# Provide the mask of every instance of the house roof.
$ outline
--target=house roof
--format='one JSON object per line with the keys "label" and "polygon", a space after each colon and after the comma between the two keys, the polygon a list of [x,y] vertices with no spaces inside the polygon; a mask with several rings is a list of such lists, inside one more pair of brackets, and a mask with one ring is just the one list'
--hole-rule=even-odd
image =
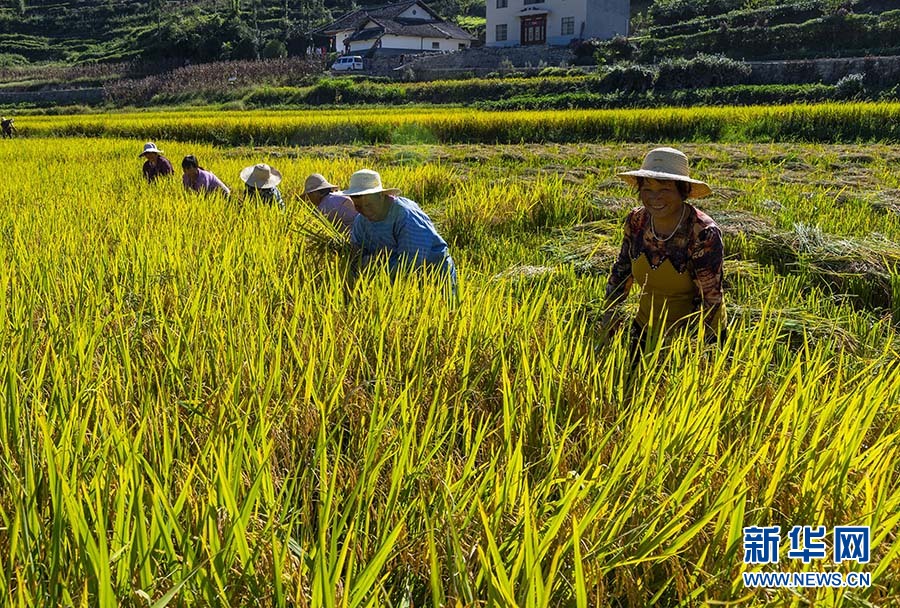
{"label": "house roof", "polygon": [[[355,31],[348,39],[348,41],[373,39],[385,34],[420,37],[447,38],[469,40],[476,38],[456,25],[446,22],[420,0],[408,0],[403,2],[371,8],[360,9],[347,14],[328,25],[315,31],[321,34],[333,34],[344,31]],[[427,19],[412,19],[399,16],[417,3],[429,14]],[[360,29],[370,21],[379,26]]]}
{"label": "house roof", "polygon": [[348,42],[376,39],[384,35],[391,35],[415,37],[475,40],[474,36],[455,25],[447,23],[421,23],[413,25],[404,25],[392,20],[380,19],[376,21],[381,27],[370,27],[358,30],[344,40]]}
{"label": "house roof", "polygon": [[403,2],[379,6],[358,9],[349,13],[344,14],[333,22],[315,31],[325,33],[333,33],[350,30],[355,30],[371,18],[375,18],[382,17],[386,18],[397,17],[413,5],[417,4],[417,0],[407,0]]}

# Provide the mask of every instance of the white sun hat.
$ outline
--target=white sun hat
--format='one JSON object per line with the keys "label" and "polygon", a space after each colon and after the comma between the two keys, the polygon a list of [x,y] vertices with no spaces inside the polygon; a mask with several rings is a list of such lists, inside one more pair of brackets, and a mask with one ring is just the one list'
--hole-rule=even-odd
{"label": "white sun hat", "polygon": [[708,184],[702,181],[690,178],[688,160],[685,154],[675,148],[663,147],[654,149],[647,153],[639,170],[618,173],[617,176],[633,186],[637,187],[639,177],[661,180],[670,180],[691,183],[691,188],[687,198],[701,198],[709,195],[712,191]]}
{"label": "white sun hat", "polygon": [[304,194],[309,194],[309,193],[324,189],[338,189],[338,187],[330,183],[321,174],[315,173],[308,176],[304,184]]}
{"label": "white sun hat", "polygon": [[349,196],[360,196],[383,192],[392,195],[400,194],[400,190],[396,188],[384,188],[379,173],[373,170],[363,169],[352,174],[348,188],[340,193]]}
{"label": "white sun hat", "polygon": [[260,163],[255,165],[246,167],[240,171],[240,178],[249,186],[265,189],[277,186],[281,181],[282,178],[281,173],[264,163]]}
{"label": "white sun hat", "polygon": [[141,154],[139,154],[139,158],[144,156],[149,153],[156,153],[162,155],[164,152],[156,147],[155,143],[151,142],[147,142],[144,146],[143,150]]}

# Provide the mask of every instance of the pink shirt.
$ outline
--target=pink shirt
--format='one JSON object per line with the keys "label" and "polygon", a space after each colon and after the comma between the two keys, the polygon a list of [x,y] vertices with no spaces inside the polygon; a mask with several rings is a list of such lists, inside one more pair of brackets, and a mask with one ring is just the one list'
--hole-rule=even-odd
{"label": "pink shirt", "polygon": [[230,195],[230,189],[210,171],[200,169],[196,181],[191,183],[187,175],[183,175],[183,183],[186,188],[196,191],[210,193],[220,189],[225,196]]}
{"label": "pink shirt", "polygon": [[330,193],[323,198],[317,206],[318,210],[337,226],[349,232],[353,224],[355,219],[359,214],[356,210],[351,199],[347,196],[334,193]]}

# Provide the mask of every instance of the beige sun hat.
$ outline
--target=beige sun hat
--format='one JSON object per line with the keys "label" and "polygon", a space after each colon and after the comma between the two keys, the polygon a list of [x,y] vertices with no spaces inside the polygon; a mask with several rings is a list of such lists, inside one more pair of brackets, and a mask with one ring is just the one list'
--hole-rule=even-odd
{"label": "beige sun hat", "polygon": [[349,196],[360,196],[382,192],[391,195],[399,194],[400,190],[396,188],[384,188],[379,173],[373,170],[363,169],[352,174],[348,188],[340,193]]}
{"label": "beige sun hat", "polygon": [[651,178],[659,180],[671,180],[691,183],[691,188],[687,198],[701,198],[709,195],[712,191],[708,184],[702,181],[690,178],[688,160],[685,154],[675,148],[663,147],[654,149],[647,153],[639,170],[618,173],[617,176],[636,188],[638,184],[637,177]]}
{"label": "beige sun hat", "polygon": [[281,173],[272,168],[268,164],[260,163],[255,165],[246,167],[240,171],[240,177],[246,185],[258,188],[271,188],[276,186],[281,182],[282,178]]}
{"label": "beige sun hat", "polygon": [[309,194],[309,193],[324,189],[337,189],[339,188],[329,182],[320,174],[314,173],[307,178],[304,185],[304,194]]}
{"label": "beige sun hat", "polygon": [[151,142],[147,142],[144,146],[143,150],[141,154],[139,154],[139,158],[144,156],[149,153],[156,153],[162,155],[164,152],[156,147],[155,143]]}

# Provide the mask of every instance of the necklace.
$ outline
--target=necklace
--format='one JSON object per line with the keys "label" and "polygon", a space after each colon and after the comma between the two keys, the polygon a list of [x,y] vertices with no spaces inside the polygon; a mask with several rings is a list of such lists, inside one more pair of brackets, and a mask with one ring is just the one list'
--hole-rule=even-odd
{"label": "necklace", "polygon": [[661,242],[665,242],[671,239],[680,227],[685,215],[687,205],[683,204],[681,216],[678,223],[669,236],[665,238],[660,238],[657,234],[654,227],[653,223],[653,219],[651,215],[650,222],[650,228],[653,238]]}

